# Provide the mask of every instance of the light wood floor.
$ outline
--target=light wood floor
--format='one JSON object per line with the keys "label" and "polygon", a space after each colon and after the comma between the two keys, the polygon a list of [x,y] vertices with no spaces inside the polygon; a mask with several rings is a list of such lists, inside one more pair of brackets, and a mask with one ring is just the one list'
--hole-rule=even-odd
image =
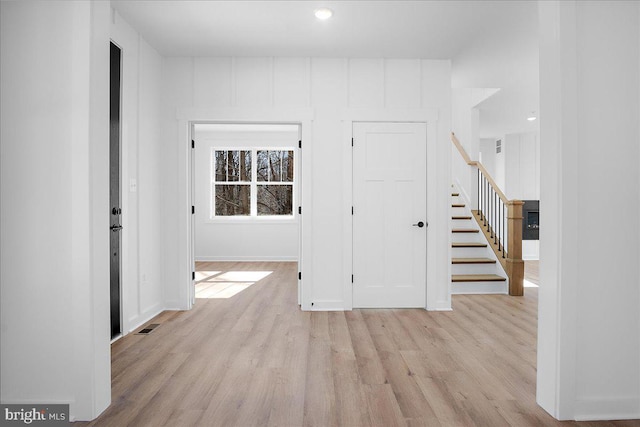
{"label": "light wood floor", "polygon": [[535,284],[539,284],[539,260],[533,260],[531,261],[525,261],[525,279]]}
{"label": "light wood floor", "polygon": [[148,336],[130,334],[112,345],[113,404],[93,423],[74,423],[78,426],[243,426],[332,426],[408,426],[570,426],[627,427],[640,425],[638,421],[580,423],[556,421],[535,404],[537,288],[527,288],[525,297],[490,296],[453,296],[454,312],[429,312],[422,310],[355,310],[351,312],[301,312],[296,303],[297,271],[295,263],[200,263],[199,271],[273,271],[268,276],[229,298],[200,299],[190,312],[166,312],[149,322],[161,324]]}

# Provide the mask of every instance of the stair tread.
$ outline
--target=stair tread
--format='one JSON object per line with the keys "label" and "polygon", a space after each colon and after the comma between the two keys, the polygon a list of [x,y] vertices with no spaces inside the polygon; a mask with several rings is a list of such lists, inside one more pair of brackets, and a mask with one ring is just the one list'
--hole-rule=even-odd
{"label": "stair tread", "polygon": [[467,275],[452,275],[451,278],[452,282],[483,282],[502,281],[506,281],[506,278],[498,275],[492,274],[471,274]]}
{"label": "stair tread", "polygon": [[452,232],[455,233],[477,233],[480,231],[477,229],[452,229]]}
{"label": "stair tread", "polygon": [[452,258],[452,264],[491,264],[489,263],[495,264],[496,260],[489,258]]}
{"label": "stair tread", "polygon": [[453,244],[452,242],[452,247],[487,247],[487,244],[483,243],[475,242],[454,242]]}
{"label": "stair tread", "polygon": [[473,218],[470,216],[452,216],[451,220],[470,220]]}
{"label": "stair tread", "polygon": [[452,193],[451,192],[451,196],[455,197],[459,196],[459,193],[454,193],[456,192]]}
{"label": "stair tread", "polygon": [[464,207],[467,205],[463,204],[459,204],[455,203],[457,204],[452,204],[452,207]]}

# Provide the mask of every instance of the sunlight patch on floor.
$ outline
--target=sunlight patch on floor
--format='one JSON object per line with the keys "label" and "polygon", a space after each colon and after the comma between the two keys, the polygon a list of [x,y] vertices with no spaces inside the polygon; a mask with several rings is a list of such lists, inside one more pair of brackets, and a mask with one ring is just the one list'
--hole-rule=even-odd
{"label": "sunlight patch on floor", "polygon": [[[195,297],[209,299],[225,299],[230,298],[245,290],[259,281],[273,273],[272,271],[247,271],[207,272],[203,272],[204,279],[197,282],[195,286]],[[198,277],[198,272],[195,276]]]}
{"label": "sunlight patch on floor", "polygon": [[524,286],[525,288],[530,287],[530,288],[533,287],[537,288],[540,286],[536,284],[525,279],[524,280]]}
{"label": "sunlight patch on floor", "polygon": [[272,271],[230,271],[222,274],[214,278],[216,280],[231,281],[231,282],[242,281],[249,281],[256,282],[266,277],[272,273]]}
{"label": "sunlight patch on floor", "polygon": [[219,274],[223,272],[219,271],[196,271],[195,274],[195,280],[199,282],[211,277]]}

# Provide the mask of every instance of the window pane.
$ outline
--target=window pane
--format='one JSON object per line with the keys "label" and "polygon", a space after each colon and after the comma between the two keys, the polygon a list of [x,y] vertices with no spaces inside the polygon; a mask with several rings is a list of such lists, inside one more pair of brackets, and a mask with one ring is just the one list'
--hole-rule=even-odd
{"label": "window pane", "polygon": [[250,215],[250,185],[215,185],[215,216],[246,216]]}
{"label": "window pane", "polygon": [[293,197],[293,185],[259,185],[257,188],[257,211],[258,215],[292,215]]}
{"label": "window pane", "polygon": [[215,181],[221,182],[227,181],[226,176],[226,151],[217,151],[216,149],[214,159]]}
{"label": "window pane", "polygon": [[251,166],[252,168],[251,154],[251,150],[237,151],[222,151],[216,150],[214,158],[215,178],[215,182],[224,182],[228,181],[237,182],[251,182]]}
{"label": "window pane", "polygon": [[283,151],[283,162],[282,166],[283,172],[283,176],[282,180],[286,182],[293,182],[294,174],[294,170],[293,151]]}
{"label": "window pane", "polygon": [[251,175],[251,169],[252,165],[251,158],[251,150],[240,151],[240,181],[245,182],[250,182],[252,178]]}
{"label": "window pane", "polygon": [[269,151],[269,181],[278,182],[282,181],[282,165],[281,161],[282,151]]}
{"label": "window pane", "polygon": [[227,151],[227,181],[239,181],[240,164],[240,160],[239,151]]}
{"label": "window pane", "polygon": [[257,152],[257,181],[269,181],[269,171],[268,158],[269,152],[261,150]]}

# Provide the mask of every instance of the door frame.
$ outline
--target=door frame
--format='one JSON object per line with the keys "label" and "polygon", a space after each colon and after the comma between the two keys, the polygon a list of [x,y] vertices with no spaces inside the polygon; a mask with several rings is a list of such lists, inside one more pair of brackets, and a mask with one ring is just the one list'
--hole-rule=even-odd
{"label": "door frame", "polygon": [[[424,140],[420,139],[420,143],[424,145],[423,158],[424,166],[421,171],[424,175],[424,191],[424,205],[420,204],[424,210],[424,217],[421,213],[418,217],[413,216],[411,221],[423,220],[427,221],[427,225],[424,230],[425,236],[424,244],[423,248],[425,252],[425,259],[420,261],[420,266],[423,270],[425,283],[424,284],[424,293],[421,298],[423,302],[419,305],[426,309],[426,282],[427,264],[426,253],[428,237],[428,223],[426,210],[427,198],[427,125],[426,121],[418,122],[402,122],[396,121],[392,122],[370,121],[354,121],[352,132],[355,140],[356,131],[355,130],[356,126],[361,127],[364,125],[402,125],[408,126],[413,125],[419,125],[424,133]],[[352,154],[352,200],[355,196],[354,185],[356,183],[355,176],[356,169],[355,164],[355,158]],[[355,228],[356,216],[352,214],[352,245],[355,247],[356,234],[354,232]],[[359,140],[352,145],[352,153],[354,153],[356,148],[363,143]],[[355,300],[355,282],[353,280],[352,291],[352,300]],[[384,306],[383,308],[398,308],[403,307],[403,305]],[[358,308],[373,308],[376,306],[368,305],[359,305]],[[358,206],[359,217],[363,216],[361,210]],[[354,248],[352,254],[359,253]],[[354,262],[352,259],[352,272],[354,269]],[[414,182],[419,183],[417,178]]]}
{"label": "door frame", "polygon": [[[124,210],[123,184],[123,174],[125,170],[122,163],[126,160],[123,154],[124,145],[123,140],[123,132],[125,116],[123,113],[124,107],[123,99],[125,50],[122,45],[111,37],[109,47],[112,44],[120,50],[120,60],[119,99],[119,126],[118,131],[119,157],[118,161],[119,175],[119,205],[122,210],[126,212],[126,207]],[[125,258],[122,251],[125,247],[125,236],[124,217],[121,213],[119,220],[120,224],[123,228],[120,232],[119,247],[118,251],[119,255],[119,301],[120,333],[114,337],[110,337],[111,344],[129,333],[129,326],[125,325],[124,304],[124,294],[123,290],[125,282]],[[111,201],[109,196],[109,224],[111,224]],[[111,191],[111,181],[109,178],[109,195]],[[109,139],[109,155],[110,157],[111,142]],[[110,175],[111,167],[110,161],[108,168]],[[111,247],[110,245],[109,258],[111,257]],[[113,231],[109,230],[110,235],[109,240]],[[109,62],[109,69],[111,69],[111,63]],[[110,318],[109,325],[112,327]]]}
{"label": "door frame", "polygon": [[178,108],[176,116],[178,123],[179,138],[182,148],[177,151],[179,206],[184,206],[184,209],[179,209],[178,248],[178,273],[181,280],[180,290],[179,309],[188,310],[193,307],[195,300],[195,288],[192,274],[195,262],[192,213],[190,206],[194,205],[192,183],[192,159],[193,151],[191,147],[194,123],[240,124],[292,124],[300,126],[302,145],[300,152],[300,161],[301,175],[299,179],[299,189],[301,196],[299,205],[303,207],[303,213],[300,217],[299,233],[300,245],[298,260],[298,267],[302,274],[302,279],[298,281],[298,300],[303,310],[311,310],[312,278],[312,248],[310,238],[312,234],[311,226],[313,214],[311,192],[312,127],[314,112],[311,108],[272,108],[266,109],[244,108],[216,108],[212,109],[194,108]]}
{"label": "door frame", "polygon": [[[436,171],[438,131],[438,109],[348,109],[343,112],[343,161],[345,173],[344,177],[343,198],[344,213],[343,218],[343,263],[344,267],[343,288],[344,310],[353,310],[353,285],[352,281],[353,267],[353,217],[351,209],[353,205],[353,152],[352,148],[353,128],[354,123],[360,122],[417,123],[425,123],[427,128],[427,145],[426,149],[427,161],[426,165],[427,211],[426,222],[436,224],[434,220],[437,216],[436,203],[438,191]],[[426,277],[426,296],[425,309],[432,310],[446,310],[451,309],[446,307],[439,308],[436,270],[427,268]],[[436,253],[436,239],[427,227],[427,254],[425,266],[437,266]],[[447,255],[450,260],[450,250]]]}

